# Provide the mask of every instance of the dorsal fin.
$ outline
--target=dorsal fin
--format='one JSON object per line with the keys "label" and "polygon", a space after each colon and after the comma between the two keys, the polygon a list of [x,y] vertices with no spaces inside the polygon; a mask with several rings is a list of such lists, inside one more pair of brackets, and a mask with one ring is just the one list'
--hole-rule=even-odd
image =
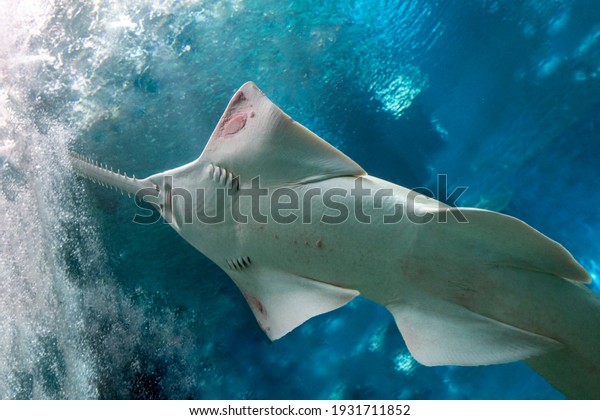
{"label": "dorsal fin", "polygon": [[205,163],[212,163],[226,168],[239,175],[242,186],[259,175],[261,185],[267,187],[312,182],[340,176],[359,176],[367,173],[351,159],[300,124],[294,121],[269,100],[252,82],[247,82],[234,95],[220,120],[199,160]]}

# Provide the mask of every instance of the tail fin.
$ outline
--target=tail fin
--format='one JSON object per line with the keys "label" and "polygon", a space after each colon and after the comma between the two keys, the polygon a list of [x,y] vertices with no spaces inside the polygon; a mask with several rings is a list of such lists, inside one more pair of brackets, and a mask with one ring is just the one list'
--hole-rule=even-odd
{"label": "tail fin", "polygon": [[484,210],[456,208],[440,210],[441,216],[447,216],[446,223],[427,223],[415,227],[410,256],[402,262],[403,275],[419,285],[409,301],[404,295],[400,303],[393,301],[386,305],[393,314],[409,348],[417,360],[429,365],[451,364],[460,365],[477,365],[503,363],[523,359],[558,389],[571,398],[600,398],[600,298],[580,283],[590,283],[590,275],[564,247],[516,218]]}

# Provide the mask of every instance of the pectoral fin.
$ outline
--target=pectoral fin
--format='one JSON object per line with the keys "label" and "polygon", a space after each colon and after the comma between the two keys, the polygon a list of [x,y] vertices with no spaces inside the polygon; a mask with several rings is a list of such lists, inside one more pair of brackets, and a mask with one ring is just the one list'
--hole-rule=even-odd
{"label": "pectoral fin", "polygon": [[243,294],[250,306],[260,326],[271,340],[277,340],[312,317],[337,309],[359,295],[358,291],[335,286],[289,273],[253,267],[240,272],[229,273],[230,275]]}
{"label": "pectoral fin", "polygon": [[300,124],[293,120],[274,104],[252,83],[248,82],[241,87],[231,100],[197,163],[212,163],[229,169],[238,175],[242,186],[259,176],[261,185],[265,187],[312,182],[340,176],[361,176],[367,173],[351,159]]}

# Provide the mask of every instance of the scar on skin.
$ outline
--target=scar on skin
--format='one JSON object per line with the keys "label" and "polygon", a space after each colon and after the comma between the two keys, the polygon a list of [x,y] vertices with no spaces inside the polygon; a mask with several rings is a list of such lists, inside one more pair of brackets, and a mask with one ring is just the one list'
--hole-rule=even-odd
{"label": "scar on skin", "polygon": [[232,116],[225,122],[222,133],[224,135],[231,135],[235,134],[244,128],[247,119],[246,114],[237,114]]}
{"label": "scar on skin", "polygon": [[244,296],[251,306],[259,311],[261,314],[266,315],[266,310],[264,306],[260,300],[254,296],[243,293]]}

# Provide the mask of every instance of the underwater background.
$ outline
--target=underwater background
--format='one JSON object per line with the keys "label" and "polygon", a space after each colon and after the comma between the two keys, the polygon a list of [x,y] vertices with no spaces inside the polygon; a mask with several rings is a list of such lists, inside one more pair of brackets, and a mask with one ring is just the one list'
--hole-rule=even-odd
{"label": "underwater background", "polygon": [[469,188],[456,204],[490,209],[516,216],[566,246],[593,276],[592,289],[599,292],[600,258],[600,6],[597,0],[504,0],[192,1],[156,0],[72,1],[0,0],[0,398],[26,398],[371,399],[556,399],[565,398],[522,362],[489,367],[423,367],[411,357],[388,311],[360,297],[339,310],[314,318],[283,338],[271,344],[257,324],[242,295],[224,273],[165,224],[139,225],[131,222],[137,208],[130,198],[75,177],[68,163],[69,149],[142,177],[194,161],[201,152],[232,94],[246,81],[252,80],[284,111],[353,158],[371,174],[411,188],[424,187],[436,190],[436,174],[447,174],[450,190],[459,185]]}

